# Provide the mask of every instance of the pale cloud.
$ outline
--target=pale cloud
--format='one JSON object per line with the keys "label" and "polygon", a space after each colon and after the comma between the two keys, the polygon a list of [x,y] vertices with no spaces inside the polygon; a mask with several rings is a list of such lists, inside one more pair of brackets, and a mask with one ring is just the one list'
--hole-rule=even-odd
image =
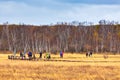
{"label": "pale cloud", "polygon": [[49,4],[44,2],[45,5],[32,5],[22,2],[13,2],[15,1],[0,2],[0,23],[7,21],[10,23],[14,23],[16,24],[20,23],[31,24],[38,24],[36,25],[43,24],[47,24],[59,22],[70,22],[75,20],[78,21],[90,21],[95,23],[102,19],[112,20],[119,21],[120,23],[120,5],[110,5],[106,4],[102,5],[90,4],[75,4],[59,3],[54,1],[47,0],[49,3],[51,5],[47,5]]}
{"label": "pale cloud", "polygon": [[83,21],[83,20],[96,22],[97,21],[101,19],[105,19],[114,20],[120,21],[120,10],[119,12],[120,5],[77,5],[79,6],[75,6],[69,13],[71,12],[71,15],[70,13],[69,17],[72,16],[73,18],[76,17],[75,19]]}

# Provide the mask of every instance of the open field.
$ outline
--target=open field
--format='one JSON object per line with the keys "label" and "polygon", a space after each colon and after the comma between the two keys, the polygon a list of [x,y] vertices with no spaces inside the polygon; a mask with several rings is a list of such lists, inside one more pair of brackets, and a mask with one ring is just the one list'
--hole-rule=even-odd
{"label": "open field", "polygon": [[[101,55],[95,54],[94,53],[92,57],[85,58],[87,57],[83,54],[65,54],[63,59],[59,58],[59,55],[52,55],[52,59],[53,61],[47,61],[41,60],[37,61],[19,60],[8,60],[7,57],[10,54],[0,54],[0,80],[120,80],[120,55],[109,55],[107,59],[104,59],[102,53]],[[54,61],[55,60],[62,60],[60,61]],[[67,60],[68,60],[68,62],[64,61]],[[37,57],[39,56],[37,55],[36,55]]]}

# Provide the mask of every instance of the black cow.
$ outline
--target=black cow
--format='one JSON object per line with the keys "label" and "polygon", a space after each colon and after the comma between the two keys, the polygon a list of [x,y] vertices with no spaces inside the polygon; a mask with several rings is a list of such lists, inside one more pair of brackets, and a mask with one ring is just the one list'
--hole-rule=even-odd
{"label": "black cow", "polygon": [[86,53],[86,57],[88,57],[92,56],[92,52],[91,51]]}

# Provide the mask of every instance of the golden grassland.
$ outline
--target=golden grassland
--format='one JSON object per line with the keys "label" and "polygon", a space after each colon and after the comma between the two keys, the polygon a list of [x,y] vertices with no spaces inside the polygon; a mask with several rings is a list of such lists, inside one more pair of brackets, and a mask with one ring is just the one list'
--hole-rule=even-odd
{"label": "golden grassland", "polygon": [[[22,60],[9,60],[8,61],[7,56],[11,54],[5,54],[1,53],[0,56],[0,80],[120,80],[120,55],[108,55],[108,58],[106,59],[104,59],[102,54],[93,54],[93,56],[91,57],[86,58],[85,54],[67,54],[65,53],[63,58],[59,58],[59,54],[55,55],[51,55],[51,60],[62,60],[60,61],[48,61],[40,60],[36,61]],[[63,60],[68,60],[75,61],[77,62],[66,62]],[[37,53],[36,57],[40,56]],[[43,55],[44,57],[44,54]],[[79,62],[80,61],[82,62]]]}

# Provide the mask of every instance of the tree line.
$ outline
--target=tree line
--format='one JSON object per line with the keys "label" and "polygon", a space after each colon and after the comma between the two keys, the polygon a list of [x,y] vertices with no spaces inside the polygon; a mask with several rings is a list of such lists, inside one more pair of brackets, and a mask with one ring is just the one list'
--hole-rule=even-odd
{"label": "tree line", "polygon": [[87,26],[81,25],[76,25],[78,26],[64,24],[48,25],[43,26],[25,25],[14,25],[6,24],[0,25],[0,50],[3,51],[11,51],[15,53],[19,51],[23,51],[25,52],[29,51],[36,52],[36,53],[41,51],[54,52],[64,51],[65,52],[83,52],[87,51],[100,52],[111,52],[120,53],[120,25],[118,24],[102,24],[102,23],[98,25],[91,25]]}

